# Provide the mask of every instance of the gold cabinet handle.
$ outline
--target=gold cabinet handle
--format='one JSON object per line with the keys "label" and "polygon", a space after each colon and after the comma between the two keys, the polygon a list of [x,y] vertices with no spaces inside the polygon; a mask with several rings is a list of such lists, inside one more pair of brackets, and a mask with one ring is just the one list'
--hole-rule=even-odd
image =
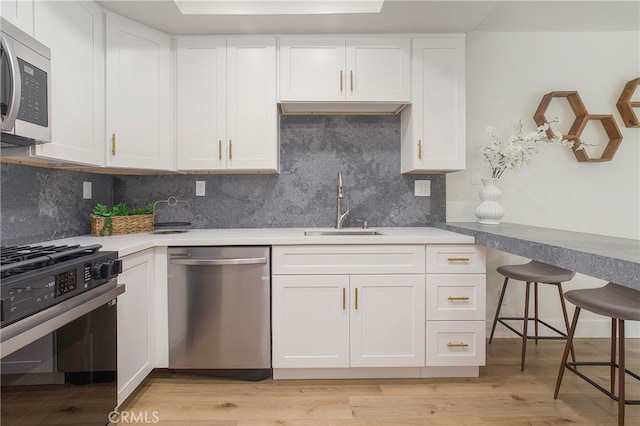
{"label": "gold cabinet handle", "polygon": [[353,92],[353,72],[351,69],[350,74],[350,91]]}
{"label": "gold cabinet handle", "polygon": [[232,141],[233,140],[229,139],[229,160],[232,160]]}
{"label": "gold cabinet handle", "polygon": [[357,311],[358,307],[358,288],[356,288],[355,291],[355,308]]}
{"label": "gold cabinet handle", "polygon": [[344,71],[340,70],[340,82],[339,80],[340,88],[340,92],[344,91],[343,90],[343,72]]}
{"label": "gold cabinet handle", "polygon": [[447,299],[450,301],[467,301],[471,298],[464,296],[449,296]]}
{"label": "gold cabinet handle", "polygon": [[346,310],[346,288],[342,288],[342,309],[345,310]]}
{"label": "gold cabinet handle", "polygon": [[222,160],[222,143],[221,138],[218,142],[218,148],[219,160]]}
{"label": "gold cabinet handle", "polygon": [[116,154],[116,134],[114,133],[112,133],[111,144],[112,145],[111,150],[113,156],[117,155]]}
{"label": "gold cabinet handle", "polygon": [[469,262],[470,260],[469,258],[461,257],[457,258],[453,257],[451,257],[446,259],[450,262]]}
{"label": "gold cabinet handle", "polygon": [[453,343],[449,342],[448,344],[447,342],[447,347],[451,348],[462,347],[469,347],[469,344],[461,342],[459,343]]}
{"label": "gold cabinet handle", "polygon": [[420,140],[418,140],[418,159],[422,160],[422,141]]}

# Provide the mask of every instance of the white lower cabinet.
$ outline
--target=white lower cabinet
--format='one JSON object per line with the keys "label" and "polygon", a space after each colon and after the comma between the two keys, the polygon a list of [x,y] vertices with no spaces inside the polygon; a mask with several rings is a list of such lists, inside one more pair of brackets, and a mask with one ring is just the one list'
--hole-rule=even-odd
{"label": "white lower cabinet", "polygon": [[365,367],[424,367],[425,303],[424,246],[342,246],[311,246],[273,247],[272,313],[273,369],[303,369]]}
{"label": "white lower cabinet", "polygon": [[149,249],[138,253],[123,257],[123,271],[118,278],[118,282],[125,285],[125,293],[118,298],[118,346],[117,350],[118,362],[118,405],[122,404],[151,371],[153,367],[155,344],[155,331],[152,327],[154,310],[154,293],[153,289],[154,277],[154,263],[153,250]]}
{"label": "white lower cabinet", "polygon": [[424,275],[301,275],[279,276],[275,275],[273,281],[273,368],[370,367],[424,366]]}
{"label": "white lower cabinet", "polygon": [[350,365],[354,367],[419,367],[424,365],[425,331],[423,318],[425,314],[425,275],[355,275],[350,277],[350,286],[352,298],[350,314],[350,346],[351,350]]}
{"label": "white lower cabinet", "polygon": [[426,367],[477,367],[485,364],[485,344],[486,328],[485,323],[486,289],[485,253],[482,247],[471,245],[432,245],[427,247],[426,304]]}
{"label": "white lower cabinet", "polygon": [[272,363],[274,368],[288,368],[349,367],[349,304],[348,297],[349,275],[294,275],[282,276],[274,275],[272,283],[272,338],[273,342]]}

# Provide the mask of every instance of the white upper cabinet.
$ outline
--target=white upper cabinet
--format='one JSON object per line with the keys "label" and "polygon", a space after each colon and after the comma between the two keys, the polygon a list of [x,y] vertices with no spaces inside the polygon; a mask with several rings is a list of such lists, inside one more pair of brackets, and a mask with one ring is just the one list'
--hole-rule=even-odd
{"label": "white upper cabinet", "polygon": [[106,162],[106,166],[140,169],[170,170],[173,166],[172,110],[173,111],[171,91],[172,84],[170,40],[167,35],[121,17],[108,13],[106,24],[106,132],[108,138]]}
{"label": "white upper cabinet", "polygon": [[52,143],[33,146],[30,154],[38,157],[98,166],[105,166],[104,110],[105,101],[104,86],[104,28],[101,9],[94,2],[76,1],[53,2],[47,1],[37,1],[34,6],[34,34],[36,38],[51,49],[51,109]]}
{"label": "white upper cabinet", "polygon": [[182,170],[226,169],[226,40],[222,38],[182,38],[177,40],[177,82],[176,86],[177,148],[177,169]]}
{"label": "white upper cabinet", "polygon": [[464,46],[465,41],[463,37],[436,37],[413,39],[412,91],[412,104],[402,111],[402,138],[401,169],[402,173],[412,173],[461,170],[465,168],[465,57]]}
{"label": "white upper cabinet", "polygon": [[34,25],[33,18],[34,0],[0,0],[0,10],[1,16],[26,33],[32,35],[34,34]]}
{"label": "white upper cabinet", "polygon": [[279,98],[280,102],[359,102],[382,103],[405,103],[410,101],[410,86],[411,40],[406,38],[324,37],[282,37],[280,41],[280,53]]}
{"label": "white upper cabinet", "polygon": [[177,44],[177,169],[182,170],[217,170],[278,171],[278,126],[276,92],[276,58],[275,37],[239,37],[235,38],[179,38]]}
{"label": "white upper cabinet", "polygon": [[395,38],[346,38],[346,69],[349,73],[345,76],[346,96],[347,100],[359,101],[404,102],[409,102],[411,98],[410,87],[410,40]]}

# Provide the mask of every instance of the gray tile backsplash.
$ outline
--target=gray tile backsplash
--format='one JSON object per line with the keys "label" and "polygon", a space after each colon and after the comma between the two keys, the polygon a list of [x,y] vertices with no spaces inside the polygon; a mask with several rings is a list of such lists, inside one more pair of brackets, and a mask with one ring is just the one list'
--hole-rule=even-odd
{"label": "gray tile backsplash", "polygon": [[[98,202],[108,204],[113,203],[113,180],[110,176],[2,163],[0,167],[0,241],[3,246],[9,245],[28,244],[90,233],[90,224],[89,215],[94,205]],[[92,182],[92,200],[82,199],[84,181]]]}
{"label": "gray tile backsplash", "polygon": [[[194,228],[298,227],[334,226],[336,211],[336,178],[339,170],[343,171],[346,195],[351,213],[344,226],[359,226],[356,219],[366,219],[370,226],[424,226],[430,222],[445,221],[445,175],[400,175],[400,116],[280,116],[281,170],[279,175],[248,174],[137,176],[110,176],[2,164],[2,201],[1,210],[2,244],[30,243],[55,238],[90,233],[89,212],[96,202],[124,202],[131,206],[140,206],[172,196],[190,202]],[[431,197],[414,197],[414,182],[417,178],[431,180]],[[94,200],[81,200],[83,180],[92,180],[94,189]],[[184,220],[184,210],[167,210],[166,204],[159,204],[168,213],[167,220]],[[195,197],[195,183],[198,179],[206,182],[206,197]]]}

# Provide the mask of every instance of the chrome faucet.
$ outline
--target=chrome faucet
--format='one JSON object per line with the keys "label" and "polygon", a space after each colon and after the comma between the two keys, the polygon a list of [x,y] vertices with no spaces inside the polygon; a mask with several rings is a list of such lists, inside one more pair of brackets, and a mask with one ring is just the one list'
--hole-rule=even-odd
{"label": "chrome faucet", "polygon": [[348,200],[347,203],[347,207],[346,211],[342,212],[342,201],[345,197],[343,187],[343,180],[342,173],[343,172],[339,171],[337,181],[337,209],[336,224],[335,229],[343,229],[343,223],[346,219],[350,212],[348,205]]}

